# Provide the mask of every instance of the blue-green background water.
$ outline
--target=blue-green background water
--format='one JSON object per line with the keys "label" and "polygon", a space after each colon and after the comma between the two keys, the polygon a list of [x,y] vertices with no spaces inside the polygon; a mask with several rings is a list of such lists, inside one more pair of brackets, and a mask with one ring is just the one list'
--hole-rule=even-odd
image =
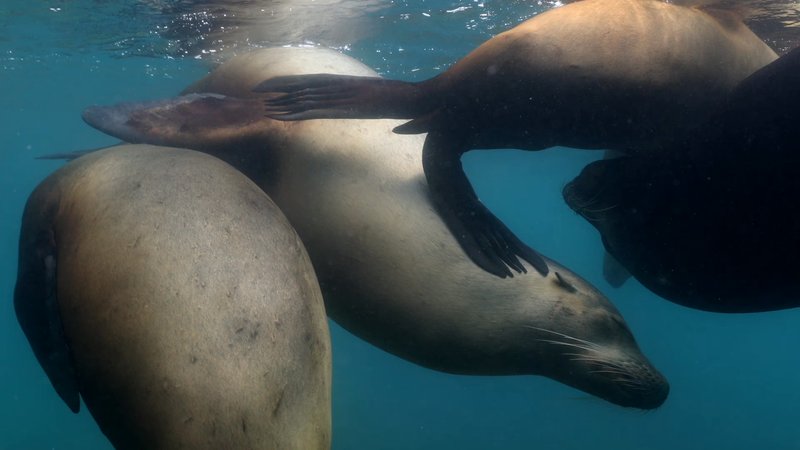
{"label": "blue-green background water", "polygon": [[[672,393],[663,407],[648,413],[616,407],[542,377],[471,377],[442,374],[413,365],[374,348],[331,324],[334,349],[333,419],[334,449],[637,449],[800,449],[798,376],[799,372],[800,310],[744,315],[723,315],[690,310],[662,300],[631,280],[621,289],[612,289],[601,277],[602,246],[595,230],[563,205],[561,187],[598,153],[559,149],[536,153],[513,151],[471,152],[464,162],[481,198],[527,242],[579,273],[608,295],[622,312],[644,352],[669,379]],[[79,113],[86,105],[171,96],[209,70],[209,57],[197,58],[198,50],[180,50],[151,31],[164,23],[163,16],[130,2],[3,0],[0,10],[0,193],[0,294],[0,421],[0,449],[110,449],[86,409],[74,416],[58,398],[35,359],[13,315],[12,296],[17,267],[17,241],[23,205],[33,186],[62,163],[34,160],[34,156],[116,143],[82,123]],[[387,75],[407,79],[424,79],[438,72],[494,34],[545,8],[532,2],[435,1],[393,2],[383,9],[364,13],[371,30],[356,42],[331,42]]]}

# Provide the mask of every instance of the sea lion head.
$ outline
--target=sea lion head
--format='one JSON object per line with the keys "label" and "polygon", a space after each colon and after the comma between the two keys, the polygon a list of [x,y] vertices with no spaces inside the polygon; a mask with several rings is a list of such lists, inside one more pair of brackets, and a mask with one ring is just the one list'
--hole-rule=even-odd
{"label": "sea lion head", "polygon": [[621,315],[605,296],[586,282],[570,273],[564,274],[555,265],[553,275],[549,305],[550,311],[539,323],[524,326],[532,335],[525,337],[535,343],[534,351],[542,352],[535,358],[539,373],[618,405],[643,409],[654,409],[663,404],[669,394],[669,384],[663,375],[652,365],[639,348],[632,333]]}

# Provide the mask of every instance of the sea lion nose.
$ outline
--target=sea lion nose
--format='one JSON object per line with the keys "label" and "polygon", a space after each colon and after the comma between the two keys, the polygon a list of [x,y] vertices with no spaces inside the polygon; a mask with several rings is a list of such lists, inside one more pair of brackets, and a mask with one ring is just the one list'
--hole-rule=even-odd
{"label": "sea lion nose", "polygon": [[643,401],[640,408],[645,409],[655,409],[661,406],[666,400],[669,394],[670,386],[666,380],[662,379],[662,382],[653,386],[653,388],[647,396],[644,396]]}
{"label": "sea lion nose", "polygon": [[665,377],[653,367],[646,367],[639,376],[638,383],[634,384],[626,384],[625,388],[630,395],[630,404],[624,404],[622,405],[642,409],[655,409],[661,406],[666,400],[669,394],[670,388],[669,384]]}

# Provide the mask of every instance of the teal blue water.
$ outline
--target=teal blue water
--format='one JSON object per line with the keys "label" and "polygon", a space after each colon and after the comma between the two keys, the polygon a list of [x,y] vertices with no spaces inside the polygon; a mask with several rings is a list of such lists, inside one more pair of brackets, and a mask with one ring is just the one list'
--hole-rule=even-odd
{"label": "teal blue water", "polygon": [[[560,149],[537,153],[514,151],[472,152],[466,156],[466,168],[480,196],[518,235],[544,253],[578,272],[610,297],[624,315],[644,352],[672,383],[670,397],[662,408],[648,413],[617,407],[542,377],[474,377],[447,375],[420,368],[369,346],[332,324],[334,351],[333,419],[334,449],[464,449],[605,449],[624,450],[725,449],[800,449],[798,374],[800,361],[796,348],[800,343],[800,310],[744,315],[723,315],[690,310],[658,298],[632,280],[621,289],[610,288],[601,275],[602,246],[595,230],[565,206],[559,191],[597,153]],[[171,96],[209,70],[208,58],[194,58],[198,53],[174,51],[174,46],[150,31],[164,23],[163,17],[133,2],[125,6],[109,2],[4,0],[0,8],[0,188],[4,199],[0,206],[0,333],[0,450],[35,449],[110,449],[86,409],[74,416],[56,395],[33,356],[13,314],[12,295],[16,272],[19,225],[23,205],[33,186],[62,163],[33,159],[37,155],[109,145],[116,142],[84,125],[79,114],[86,105]],[[451,1],[392,2],[385,9],[365,13],[373,25],[369,35],[340,47],[389,76],[410,79],[426,78],[446,67],[485,39],[543,8],[529,2]]]}

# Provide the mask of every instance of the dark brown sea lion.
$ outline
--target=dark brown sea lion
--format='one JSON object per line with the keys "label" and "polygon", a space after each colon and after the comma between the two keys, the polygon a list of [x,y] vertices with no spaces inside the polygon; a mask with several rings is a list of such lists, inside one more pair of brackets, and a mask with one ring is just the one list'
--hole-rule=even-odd
{"label": "dark brown sea lion", "polygon": [[800,195],[800,113],[800,49],[795,49],[747,78],[734,91],[721,112],[667,152],[655,157],[631,156],[594,162],[563,189],[566,202],[600,231],[606,249],[645,286],[664,298],[689,307],[716,312],[760,312],[800,306],[800,257],[800,214],[793,204]]}
{"label": "dark brown sea lion", "polygon": [[402,136],[391,132],[399,121],[330,120],[286,123],[264,117],[261,97],[250,92],[253,86],[267,77],[324,71],[373,77],[376,73],[351,58],[330,50],[302,48],[273,48],[237,56],[186,90],[188,95],[159,102],[89,108],[84,115],[89,123],[126,140],[188,146],[220,156],[248,174],[275,200],[303,239],[318,275],[329,315],[352,333],[389,352],[426,367],[452,373],[490,375],[541,374],[617,404],[641,408],[655,408],[667,398],[668,384],[641,352],[621,315],[605,296],[567,268],[547,259],[552,271],[545,277],[516,277],[504,280],[487,273],[471,262],[432,207],[420,160],[423,136]]}
{"label": "dark brown sea lion", "polygon": [[80,394],[105,435],[117,449],[329,449],[331,436],[331,356],[327,323],[318,283],[303,245],[281,212],[257,186],[226,163],[199,152],[146,146],[124,146],[89,154],[58,170],[41,183],[29,198],[22,223],[19,272],[14,301],[18,319],[37,357],[57,391],[72,410],[78,412]]}
{"label": "dark brown sea lion", "polygon": [[485,270],[502,277],[525,271],[517,256],[529,262],[543,275],[548,269],[537,253],[516,238],[478,199],[461,167],[460,156],[474,148],[514,148],[538,150],[557,145],[592,149],[645,150],[698,124],[741,79],[776,58],[776,54],[743,24],[733,12],[680,6],[656,0],[585,0],[547,11],[487,41],[443,73],[429,80],[414,83],[376,78],[318,74],[270,79],[258,86],[256,91],[283,94],[267,100],[267,115],[284,121],[320,118],[409,118],[413,120],[395,129],[399,133],[428,133],[423,152],[424,169],[438,211],[471,259]]}

